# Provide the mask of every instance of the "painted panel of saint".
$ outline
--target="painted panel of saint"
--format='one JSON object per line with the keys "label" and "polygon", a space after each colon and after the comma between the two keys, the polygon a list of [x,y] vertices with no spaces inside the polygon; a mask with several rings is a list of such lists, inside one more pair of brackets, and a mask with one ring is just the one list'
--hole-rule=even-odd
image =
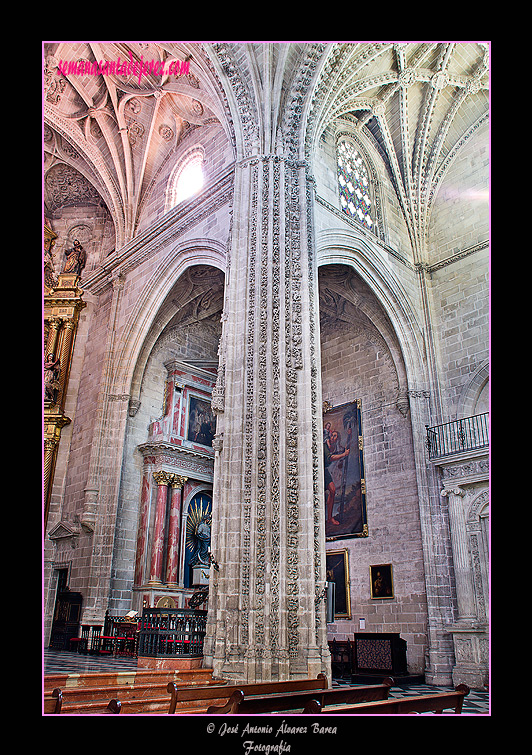
{"label": "painted panel of saint", "polygon": [[326,410],[323,417],[324,486],[325,492],[326,537],[331,540],[340,538],[368,536],[367,526],[360,400]]}
{"label": "painted panel of saint", "polygon": [[187,440],[192,442],[211,447],[215,432],[216,418],[212,411],[210,402],[191,395],[189,403],[189,414]]}

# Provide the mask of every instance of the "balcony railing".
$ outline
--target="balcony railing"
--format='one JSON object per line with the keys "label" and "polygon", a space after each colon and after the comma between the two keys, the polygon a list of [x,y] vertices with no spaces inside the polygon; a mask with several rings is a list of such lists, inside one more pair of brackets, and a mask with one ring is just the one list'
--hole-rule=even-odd
{"label": "balcony railing", "polygon": [[427,425],[427,445],[429,458],[433,459],[467,451],[481,449],[489,446],[489,412],[460,419],[430,428]]}
{"label": "balcony railing", "polygon": [[165,657],[169,656],[186,657],[197,657],[203,655],[203,645],[206,624],[207,612],[198,610],[161,608],[144,608],[140,628],[138,655],[150,657]]}

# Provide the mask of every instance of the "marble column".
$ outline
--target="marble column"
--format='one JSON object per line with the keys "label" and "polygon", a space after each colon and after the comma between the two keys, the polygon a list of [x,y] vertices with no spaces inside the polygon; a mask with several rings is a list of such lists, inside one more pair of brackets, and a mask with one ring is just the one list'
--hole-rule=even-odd
{"label": "marble column", "polygon": [[134,580],[134,585],[139,586],[144,580],[144,560],[148,536],[148,527],[150,504],[151,485],[150,484],[150,474],[147,468],[143,474],[142,484],[140,510],[140,514],[137,537],[137,543]]}
{"label": "marble column", "polygon": [[178,582],[179,546],[181,526],[180,528],[181,520],[182,492],[184,484],[189,478],[174,474],[171,481],[171,497],[169,518],[167,550],[166,583],[168,587],[176,587]]}
{"label": "marble column", "polygon": [[151,562],[150,567],[149,585],[156,586],[162,584],[162,569],[165,529],[166,513],[168,494],[168,488],[171,481],[171,475],[163,471],[154,472],[153,476],[158,486],[155,518],[152,542]]}

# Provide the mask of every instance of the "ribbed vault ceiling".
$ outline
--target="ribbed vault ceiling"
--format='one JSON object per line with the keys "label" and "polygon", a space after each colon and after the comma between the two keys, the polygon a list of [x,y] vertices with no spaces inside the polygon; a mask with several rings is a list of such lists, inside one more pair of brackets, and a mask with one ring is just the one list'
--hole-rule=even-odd
{"label": "ribbed vault ceiling", "polygon": [[[440,180],[462,144],[487,120],[489,108],[489,79],[488,44],[472,42],[368,43],[280,43],[228,43],[235,67],[241,66],[240,85],[256,108],[263,132],[270,134],[263,144],[275,150],[275,135],[283,120],[283,109],[291,107],[290,88],[298,86],[298,69],[305,64],[305,54],[313,44],[322,56],[308,95],[311,103],[307,111],[307,154],[326,128],[348,121],[371,138],[380,152],[395,187],[410,233],[415,254],[421,254],[427,223],[427,210]],[[114,219],[117,248],[135,236],[142,210],[166,165],[191,129],[199,129],[219,120],[228,134],[228,102],[219,85],[231,86],[222,66],[215,65],[217,44],[183,43],[105,43],[73,42],[45,44],[44,103],[45,172],[57,164],[68,164],[87,180],[87,196],[96,189]],[[112,61],[121,60],[163,60],[167,71],[170,62],[190,60],[190,74],[183,76],[125,76],[62,75],[57,66],[60,60]],[[45,202],[52,206],[62,199],[56,183],[48,192],[45,181]]]}
{"label": "ribbed vault ceiling", "polygon": [[335,45],[329,52],[315,91],[308,142],[313,144],[327,127],[347,120],[369,135],[381,153],[393,182],[408,225],[415,254],[421,254],[430,203],[440,181],[461,145],[487,120],[489,109],[489,49],[487,43],[466,42],[452,43],[425,43],[347,43]]}

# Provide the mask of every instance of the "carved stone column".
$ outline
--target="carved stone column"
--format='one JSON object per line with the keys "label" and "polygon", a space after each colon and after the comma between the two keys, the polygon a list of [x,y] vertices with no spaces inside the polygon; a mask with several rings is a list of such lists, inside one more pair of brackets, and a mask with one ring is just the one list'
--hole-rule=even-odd
{"label": "carved stone column", "polygon": [[182,499],[182,490],[184,485],[188,478],[180,475],[174,474],[171,481],[171,497],[169,517],[167,551],[166,582],[167,586],[174,587],[178,585],[179,544],[180,538],[181,511]]}
{"label": "carved stone column", "polygon": [[473,572],[467,539],[466,520],[466,513],[463,498],[466,492],[459,487],[441,490],[441,497],[447,497],[449,504],[449,515],[454,568],[458,609],[458,620],[476,618],[475,599],[475,593],[473,579]]}
{"label": "carved stone column", "polygon": [[489,633],[487,603],[489,598],[487,590],[487,572],[489,568],[488,546],[481,543],[483,536],[478,510],[482,509],[484,517],[489,506],[489,462],[487,449],[479,449],[450,455],[436,461],[441,470],[441,480],[444,486],[441,491],[442,501],[448,501],[449,524],[456,592],[456,616],[447,623],[445,628],[454,643],[454,663],[452,671],[452,685],[464,683],[475,689],[482,688],[489,682]]}
{"label": "carved stone column", "polygon": [[[220,571],[211,572],[205,663],[214,667],[214,675],[248,682],[313,676],[330,671],[323,600],[319,599],[325,583],[325,540],[319,440],[321,395],[318,365],[317,284],[310,230],[310,191],[303,164],[268,154],[244,160],[236,169],[234,219],[230,271],[227,277],[223,335],[225,347],[224,380],[217,393],[218,433],[224,438],[215,463],[218,475],[213,511],[212,549]],[[224,412],[224,400],[232,411]]]}

